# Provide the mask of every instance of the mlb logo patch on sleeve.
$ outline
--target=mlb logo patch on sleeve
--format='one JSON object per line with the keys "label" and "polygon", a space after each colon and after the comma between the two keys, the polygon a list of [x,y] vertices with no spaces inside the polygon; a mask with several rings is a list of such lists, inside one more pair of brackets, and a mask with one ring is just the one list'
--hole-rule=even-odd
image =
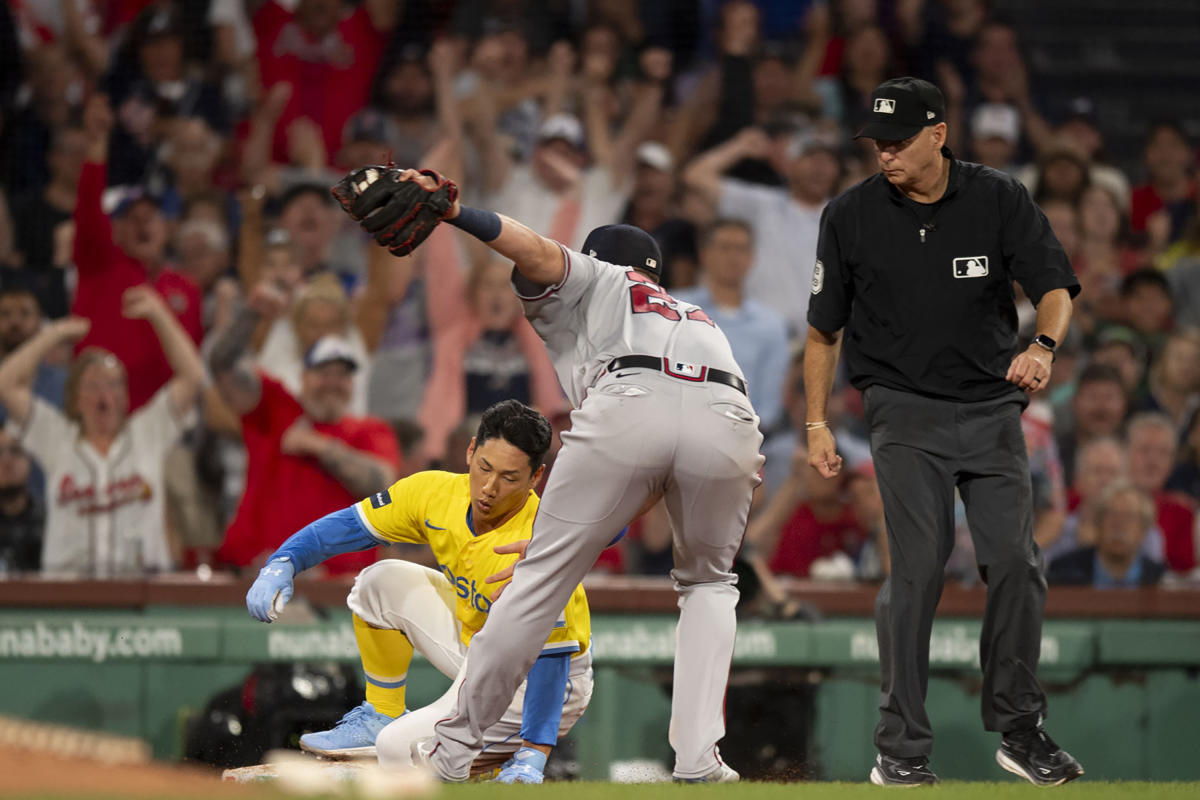
{"label": "mlb logo patch on sleeve", "polygon": [[384,490],[371,496],[370,501],[373,508],[378,509],[390,504],[391,500],[388,490]]}
{"label": "mlb logo patch on sleeve", "polygon": [[983,277],[988,275],[988,256],[958,257],[953,260],[953,274],[955,278],[974,278]]}

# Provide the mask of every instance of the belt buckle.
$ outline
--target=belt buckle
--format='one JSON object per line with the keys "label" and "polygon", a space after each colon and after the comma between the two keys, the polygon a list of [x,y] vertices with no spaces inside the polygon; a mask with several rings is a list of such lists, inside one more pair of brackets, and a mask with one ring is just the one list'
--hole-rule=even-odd
{"label": "belt buckle", "polygon": [[706,380],[708,371],[708,366],[673,360],[663,357],[663,370],[669,376],[692,382],[702,382]]}

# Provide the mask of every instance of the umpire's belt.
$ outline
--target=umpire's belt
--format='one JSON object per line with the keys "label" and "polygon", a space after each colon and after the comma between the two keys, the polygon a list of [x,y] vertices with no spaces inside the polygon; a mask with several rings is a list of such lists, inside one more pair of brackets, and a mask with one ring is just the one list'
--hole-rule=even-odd
{"label": "umpire's belt", "polygon": [[636,354],[619,357],[608,363],[607,372],[614,373],[623,369],[647,369],[662,372],[674,378],[692,382],[714,382],[729,386],[748,396],[746,384],[742,378],[732,373],[717,369],[680,362],[673,362],[667,358]]}

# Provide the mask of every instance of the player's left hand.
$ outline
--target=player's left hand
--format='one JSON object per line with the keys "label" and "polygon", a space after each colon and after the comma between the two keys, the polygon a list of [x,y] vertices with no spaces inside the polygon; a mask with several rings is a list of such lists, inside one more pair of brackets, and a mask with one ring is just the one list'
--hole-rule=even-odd
{"label": "player's left hand", "polygon": [[348,174],[330,190],[344,210],[382,245],[396,256],[408,255],[428,237],[441,220],[456,217],[459,209],[457,184],[430,170],[399,169],[385,166],[368,166]]}
{"label": "player's left hand", "polygon": [[504,583],[488,597],[493,603],[501,596],[513,574],[516,563],[523,560],[530,540],[525,539],[498,546],[493,548],[494,553],[503,555],[515,553],[519,554],[517,561],[505,568],[485,578],[485,584]]}
{"label": "player's left hand", "polygon": [[1036,344],[1031,344],[1026,350],[1016,356],[1011,363],[1005,378],[1030,394],[1038,393],[1048,385],[1052,370],[1053,354],[1044,348]]}
{"label": "player's left hand", "polygon": [[293,595],[293,578],[296,571],[290,560],[285,556],[269,561],[263,568],[248,592],[246,598],[247,609],[253,618],[266,623],[273,622]]}

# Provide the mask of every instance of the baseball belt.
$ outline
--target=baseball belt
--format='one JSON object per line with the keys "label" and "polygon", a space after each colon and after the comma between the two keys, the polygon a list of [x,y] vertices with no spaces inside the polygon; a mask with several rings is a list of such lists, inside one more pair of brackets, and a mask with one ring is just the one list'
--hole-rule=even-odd
{"label": "baseball belt", "polygon": [[668,358],[634,354],[619,357],[611,361],[606,368],[609,373],[632,368],[654,370],[682,380],[697,382],[714,382],[729,386],[748,396],[746,384],[742,378],[729,372],[704,366],[698,367],[680,362],[673,364]]}

